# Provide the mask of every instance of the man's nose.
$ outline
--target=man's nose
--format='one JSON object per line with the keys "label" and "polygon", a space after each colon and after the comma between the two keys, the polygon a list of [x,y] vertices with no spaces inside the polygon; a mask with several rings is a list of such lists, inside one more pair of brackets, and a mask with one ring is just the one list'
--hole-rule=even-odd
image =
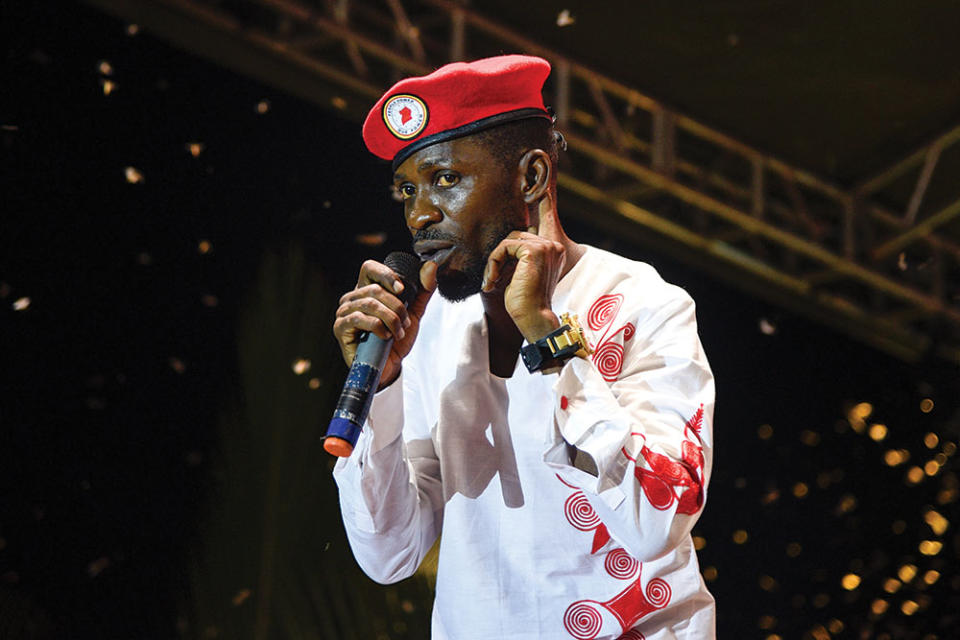
{"label": "man's nose", "polygon": [[442,213],[438,207],[428,198],[422,197],[418,197],[408,209],[406,213],[406,223],[409,228],[415,230],[421,230],[432,224],[440,221],[443,217]]}

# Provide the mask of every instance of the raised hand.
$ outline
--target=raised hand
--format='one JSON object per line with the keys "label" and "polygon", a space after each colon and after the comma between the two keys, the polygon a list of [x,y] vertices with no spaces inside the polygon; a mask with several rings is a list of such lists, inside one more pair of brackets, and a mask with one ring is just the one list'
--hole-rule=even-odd
{"label": "raised hand", "polygon": [[564,244],[530,232],[512,231],[491,253],[486,266],[482,290],[487,293],[501,287],[504,292],[504,307],[524,337],[529,342],[534,342],[559,327],[559,319],[550,307],[554,290],[564,270],[566,251]]}

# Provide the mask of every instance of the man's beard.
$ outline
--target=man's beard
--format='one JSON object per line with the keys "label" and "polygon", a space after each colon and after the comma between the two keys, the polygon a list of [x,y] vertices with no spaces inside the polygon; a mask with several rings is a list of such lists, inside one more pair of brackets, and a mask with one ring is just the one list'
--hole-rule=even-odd
{"label": "man's beard", "polygon": [[464,262],[458,269],[441,269],[437,275],[437,289],[441,296],[452,302],[462,301],[480,292],[487,262],[492,252],[507,235],[516,229],[516,226],[504,218],[496,227],[488,228],[485,233],[486,237],[480,252],[469,252],[457,238],[451,238],[444,235],[432,234],[428,231],[417,235],[416,240],[427,239],[441,239],[454,242]]}

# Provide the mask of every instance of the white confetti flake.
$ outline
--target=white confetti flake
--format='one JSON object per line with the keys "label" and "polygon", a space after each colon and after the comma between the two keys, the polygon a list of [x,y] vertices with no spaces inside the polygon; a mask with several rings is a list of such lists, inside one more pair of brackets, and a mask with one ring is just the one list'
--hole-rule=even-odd
{"label": "white confetti flake", "polygon": [[21,297],[14,301],[12,308],[16,311],[23,311],[29,308],[31,304],[31,299],[28,297]]}
{"label": "white confetti flake", "polygon": [[575,23],[575,19],[571,13],[568,9],[563,9],[558,15],[556,19],[556,23],[558,27],[563,27],[571,25]]}
{"label": "white confetti flake", "polygon": [[144,176],[139,170],[131,166],[125,167],[125,177],[128,183],[132,184],[136,184],[144,182]]}
{"label": "white confetti flake", "polygon": [[309,371],[312,365],[311,360],[302,358],[294,361],[292,367],[293,372],[297,375],[301,375]]}
{"label": "white confetti flake", "polygon": [[770,321],[766,318],[761,318],[759,322],[759,328],[761,332],[765,335],[772,335],[776,333],[776,326]]}

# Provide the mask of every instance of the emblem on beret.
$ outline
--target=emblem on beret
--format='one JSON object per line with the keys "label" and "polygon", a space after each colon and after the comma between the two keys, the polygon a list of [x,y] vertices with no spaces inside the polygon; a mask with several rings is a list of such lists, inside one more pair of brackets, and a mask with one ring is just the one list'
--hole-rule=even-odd
{"label": "emblem on beret", "polygon": [[404,140],[412,139],[422,132],[428,121],[428,111],[425,103],[418,97],[408,94],[401,94],[390,97],[384,104],[382,111],[384,121],[389,131],[398,138]]}

